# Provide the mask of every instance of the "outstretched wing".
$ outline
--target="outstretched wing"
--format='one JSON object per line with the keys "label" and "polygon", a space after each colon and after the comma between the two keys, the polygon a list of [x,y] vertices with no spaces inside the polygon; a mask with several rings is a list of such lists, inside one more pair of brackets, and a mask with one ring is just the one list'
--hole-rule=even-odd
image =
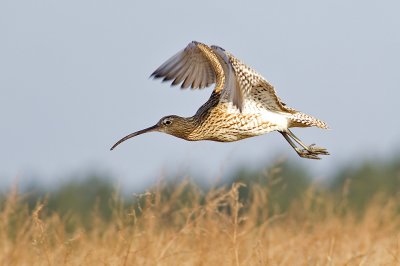
{"label": "outstretched wing", "polygon": [[244,94],[241,88],[236,75],[232,64],[230,60],[229,55],[224,49],[218,46],[213,45],[211,47],[218,57],[224,70],[226,81],[223,98],[227,99],[232,102],[234,106],[238,107],[241,112],[243,108]]}
{"label": "outstretched wing", "polygon": [[163,78],[163,81],[173,80],[172,85],[177,85],[182,83],[181,88],[186,88],[190,87],[193,89],[201,89],[207,87],[216,82],[216,75],[211,62],[204,54],[204,53],[199,47],[200,43],[196,42],[192,42],[187,45],[187,47],[179,52],[169,59],[153,72],[151,76],[155,78]]}
{"label": "outstretched wing", "polygon": [[171,85],[177,85],[181,83],[181,88],[186,88],[199,89],[207,87],[216,82],[214,91],[218,93],[223,92],[223,98],[230,101],[242,111],[245,99],[250,99],[260,104],[265,108],[272,110],[279,111],[293,112],[294,110],[285,106],[285,104],[278,97],[272,85],[267,82],[261,75],[218,46],[208,46],[199,42],[193,41],[187,45],[187,47],[169,59],[153,72],[151,76],[155,78],[163,78],[163,81],[173,80]]}
{"label": "outstretched wing", "polygon": [[243,104],[243,95],[239,89],[234,70],[233,69],[225,50],[217,46],[208,46],[199,42],[193,41],[186,48],[175,55],[168,60],[156,70],[155,70],[151,76],[155,78],[163,78],[163,81],[173,80],[172,85],[176,85],[182,83],[181,88],[188,88],[189,86],[194,89],[207,87],[215,82],[216,84],[213,92],[219,93],[223,90],[225,95],[229,95],[235,106],[242,110]]}
{"label": "outstretched wing", "polygon": [[287,107],[285,103],[278,97],[274,88],[267,80],[254,70],[243,63],[231,54],[226,52],[235,74],[239,89],[243,95],[242,97],[250,99],[262,105],[263,107],[272,111],[282,111],[292,113],[298,112],[291,108]]}

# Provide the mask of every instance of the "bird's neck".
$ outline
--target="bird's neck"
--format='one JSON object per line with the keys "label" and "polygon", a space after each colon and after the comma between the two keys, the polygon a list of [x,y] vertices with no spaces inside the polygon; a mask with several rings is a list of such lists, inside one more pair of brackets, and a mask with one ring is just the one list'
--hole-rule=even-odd
{"label": "bird's neck", "polygon": [[217,106],[219,102],[220,94],[213,92],[211,96],[208,101],[201,106],[196,113],[191,117],[185,118],[187,125],[186,135],[185,135],[184,139],[192,141],[200,140],[205,139],[209,139],[204,134],[204,129],[203,127],[206,122],[211,114],[212,110]]}
{"label": "bird's neck", "polygon": [[198,132],[202,124],[203,119],[199,116],[196,113],[196,115],[186,118],[186,125],[185,130],[181,133],[184,134],[180,137],[182,138],[189,141],[193,141],[200,140],[202,139]]}
{"label": "bird's neck", "polygon": [[191,141],[194,140],[197,140],[192,138],[192,134],[195,130],[200,124],[198,117],[195,116],[184,118],[184,123],[177,131],[173,132],[171,132],[173,136],[183,139]]}

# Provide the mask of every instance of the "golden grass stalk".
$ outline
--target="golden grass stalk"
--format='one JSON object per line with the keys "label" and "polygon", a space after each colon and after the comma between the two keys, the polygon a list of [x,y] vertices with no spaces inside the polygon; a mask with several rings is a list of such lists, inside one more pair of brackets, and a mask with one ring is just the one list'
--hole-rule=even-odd
{"label": "golden grass stalk", "polygon": [[[398,198],[394,197],[389,199],[378,198],[371,200],[364,215],[358,216],[352,213],[348,208],[345,200],[338,201],[319,192],[315,187],[311,187],[285,211],[280,211],[280,206],[270,206],[271,187],[253,184],[247,187],[237,182],[230,187],[216,188],[204,193],[187,181],[183,181],[180,185],[166,193],[159,187],[137,196],[134,204],[126,206],[117,194],[109,201],[114,211],[109,221],[100,218],[96,210],[89,210],[92,214],[89,228],[75,223],[74,230],[68,230],[66,225],[68,217],[61,217],[56,212],[50,213],[46,211],[46,202],[39,202],[33,210],[29,209],[15,188],[1,204],[0,215],[0,265],[7,265],[400,265]],[[245,202],[241,200],[240,194],[243,189],[248,189],[249,197]]]}

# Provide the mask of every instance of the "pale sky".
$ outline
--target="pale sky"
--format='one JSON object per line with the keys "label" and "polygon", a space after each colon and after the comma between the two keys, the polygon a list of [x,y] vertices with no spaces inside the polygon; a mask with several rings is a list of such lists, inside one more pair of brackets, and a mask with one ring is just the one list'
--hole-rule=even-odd
{"label": "pale sky", "polygon": [[[20,183],[39,180],[45,183],[53,183],[92,171],[108,173],[117,181],[133,189],[154,183],[159,177],[172,172],[203,175],[209,183],[243,165],[254,167],[271,163],[282,157],[302,164],[319,178],[328,178],[338,166],[367,158],[379,158],[398,154],[400,150],[400,129],[397,109],[400,96],[400,2],[396,1],[226,1],[103,1],[1,0],[0,7],[0,176],[3,185],[12,183],[17,176]],[[175,114],[190,117],[210,96],[212,88],[201,91],[181,90],[166,83],[149,79],[149,75],[162,63],[193,40],[221,46],[255,69],[274,85],[279,95],[289,106],[315,116],[327,122],[333,130],[309,129],[294,129],[294,133],[307,144],[315,143],[328,149],[333,154],[318,161],[299,158],[278,132],[234,143],[188,142],[158,132],[128,140],[112,152],[108,150],[114,142],[129,133],[153,125],[164,115]]]}

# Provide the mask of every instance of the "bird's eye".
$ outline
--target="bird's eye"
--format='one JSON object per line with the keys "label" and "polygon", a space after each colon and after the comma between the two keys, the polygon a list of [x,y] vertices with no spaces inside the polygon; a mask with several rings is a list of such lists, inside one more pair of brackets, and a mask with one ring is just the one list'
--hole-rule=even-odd
{"label": "bird's eye", "polygon": [[164,123],[165,125],[169,125],[173,122],[170,120],[165,120]]}

